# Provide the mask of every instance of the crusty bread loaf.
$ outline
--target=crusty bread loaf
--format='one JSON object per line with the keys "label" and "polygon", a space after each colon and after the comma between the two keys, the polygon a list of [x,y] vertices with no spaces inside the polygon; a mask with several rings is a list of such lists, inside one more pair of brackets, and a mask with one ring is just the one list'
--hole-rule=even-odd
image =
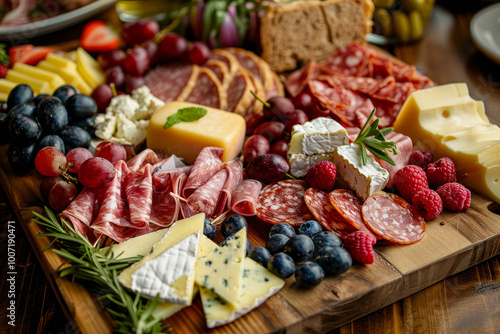
{"label": "crusty bread loaf", "polygon": [[364,43],[366,34],[371,31],[373,7],[373,0],[329,0],[325,1],[299,1],[275,3],[270,5],[261,19],[260,29],[261,35],[262,56],[270,65],[273,70],[280,72],[291,70],[312,60],[318,61],[328,57],[339,48],[351,42]]}

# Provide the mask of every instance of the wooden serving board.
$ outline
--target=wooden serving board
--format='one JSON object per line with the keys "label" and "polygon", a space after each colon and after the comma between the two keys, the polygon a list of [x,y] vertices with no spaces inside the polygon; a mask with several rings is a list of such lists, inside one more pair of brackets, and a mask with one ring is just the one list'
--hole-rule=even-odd
{"label": "wooden serving board", "polygon": [[[473,193],[471,207],[464,213],[443,212],[438,218],[427,223],[427,232],[424,238],[416,244],[403,246],[375,245],[376,259],[373,265],[354,264],[346,273],[333,277],[328,277],[313,289],[298,289],[293,277],[286,280],[286,286],[276,295],[267,300],[263,305],[235,322],[209,331],[206,327],[200,300],[197,298],[192,306],[184,309],[166,321],[175,332],[188,333],[212,332],[217,333],[236,333],[247,332],[258,333],[282,331],[289,333],[327,332],[406,297],[452,275],[488,259],[500,253],[500,205],[490,200]],[[33,217],[32,211],[42,212],[43,203],[39,193],[40,176],[34,169],[24,176],[15,176],[7,160],[7,144],[0,147],[0,180],[22,226],[68,319],[75,322],[83,333],[110,333],[113,322],[92,294],[80,285],[58,277],[56,270],[64,261],[52,251],[41,252],[50,242],[48,238],[35,236],[43,231],[36,223],[30,222]],[[253,217],[249,222],[249,239],[252,246],[264,245],[271,226]]]}

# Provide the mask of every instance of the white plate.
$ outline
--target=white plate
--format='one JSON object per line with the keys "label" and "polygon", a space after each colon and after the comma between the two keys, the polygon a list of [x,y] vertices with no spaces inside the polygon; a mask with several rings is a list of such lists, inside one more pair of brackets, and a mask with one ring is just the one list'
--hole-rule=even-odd
{"label": "white plate", "polygon": [[113,5],[118,0],[98,0],[92,3],[74,10],[58,15],[54,17],[20,26],[12,27],[0,27],[0,40],[12,42],[27,41],[32,38],[48,33],[65,28],[85,20]]}
{"label": "white plate", "polygon": [[474,43],[484,54],[494,61],[500,64],[500,3],[485,8],[475,14],[470,25],[471,36]]}

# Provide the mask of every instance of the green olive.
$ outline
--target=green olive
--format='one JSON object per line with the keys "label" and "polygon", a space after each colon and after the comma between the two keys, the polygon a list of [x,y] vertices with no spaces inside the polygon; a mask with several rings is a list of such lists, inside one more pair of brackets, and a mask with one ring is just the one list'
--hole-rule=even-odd
{"label": "green olive", "polygon": [[410,32],[411,40],[417,40],[421,38],[423,33],[423,30],[424,26],[421,14],[418,11],[414,10],[409,14],[410,28]]}
{"label": "green olive", "polygon": [[418,12],[423,12],[425,5],[428,0],[400,0],[400,2],[405,12],[409,13],[415,10],[420,11]]}
{"label": "green olive", "polygon": [[394,6],[395,0],[373,0],[375,7],[380,8],[390,8]]}
{"label": "green olive", "polygon": [[374,28],[374,32],[387,37],[391,36],[392,32],[392,27],[391,16],[389,12],[385,9],[381,8],[377,8],[374,12],[374,14],[373,18],[375,27]]}
{"label": "green olive", "polygon": [[408,42],[410,39],[410,21],[408,17],[404,12],[398,11],[393,11],[392,14],[393,26],[393,30],[395,34],[399,41],[404,42]]}

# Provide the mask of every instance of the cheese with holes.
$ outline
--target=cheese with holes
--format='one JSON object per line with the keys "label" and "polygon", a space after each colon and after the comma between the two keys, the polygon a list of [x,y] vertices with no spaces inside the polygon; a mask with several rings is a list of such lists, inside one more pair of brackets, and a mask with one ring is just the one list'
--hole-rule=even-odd
{"label": "cheese with holes", "polygon": [[196,266],[196,283],[222,298],[227,302],[236,307],[238,304],[238,300],[241,288],[247,245],[246,228],[243,228],[232,237],[227,239],[227,243],[223,246],[214,247],[206,256],[201,257]]}
{"label": "cheese with holes", "polygon": [[361,155],[361,148],[356,144],[352,144],[338,147],[334,154],[334,163],[337,169],[337,177],[346,183],[351,189],[355,191],[356,195],[364,201],[373,193],[383,190],[388,182],[389,178],[389,172],[381,167],[379,163],[370,155],[367,156],[367,164],[362,166]]}
{"label": "cheese with holes", "polygon": [[[163,153],[167,156],[174,154],[177,156],[184,158],[184,162],[188,164],[193,164],[196,158],[202,149],[210,146],[223,148],[224,150],[222,157],[223,161],[229,161],[235,159],[240,153],[242,149],[245,136],[245,120],[241,115],[216,109],[185,102],[170,102],[152,115],[149,126],[147,130],[147,147],[159,153]],[[180,109],[188,107],[200,107],[204,108],[209,112],[205,116],[198,120],[191,122],[182,122],[165,129],[163,127],[167,120],[167,117],[173,115]]]}
{"label": "cheese with holes", "polygon": [[159,294],[161,302],[189,305],[192,301],[195,273],[195,266],[198,255],[200,237],[203,233],[204,221],[204,214],[198,214],[189,218],[178,221],[171,226],[163,239],[154,245],[153,251],[131,266],[125,269],[119,276],[120,283],[127,288],[149,298],[154,298]]}

